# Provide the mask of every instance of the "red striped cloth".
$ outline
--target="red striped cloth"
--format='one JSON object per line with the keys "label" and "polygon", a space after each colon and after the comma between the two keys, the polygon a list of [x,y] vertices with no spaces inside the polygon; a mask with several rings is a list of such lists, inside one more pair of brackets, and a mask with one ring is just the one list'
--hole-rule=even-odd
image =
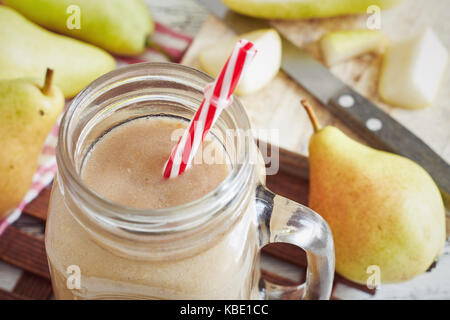
{"label": "red striped cloth", "polygon": [[[180,62],[184,53],[192,41],[192,38],[181,33],[175,31],[160,23],[156,22],[154,31],[151,37],[151,43],[153,43],[144,53],[136,57],[116,57],[117,67],[135,63],[151,61],[155,62],[160,61],[165,61]],[[0,236],[6,228],[17,220],[28,203],[32,201],[53,179],[57,169],[55,154],[59,125],[59,121],[47,138],[40,156],[38,160],[38,169],[34,176],[29,190],[20,204],[5,218],[0,221]]]}

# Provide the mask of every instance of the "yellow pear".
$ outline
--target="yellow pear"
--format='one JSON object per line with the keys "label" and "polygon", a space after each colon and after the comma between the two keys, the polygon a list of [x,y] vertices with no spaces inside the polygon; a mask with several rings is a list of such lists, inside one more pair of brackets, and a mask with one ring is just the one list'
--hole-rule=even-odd
{"label": "yellow pear", "polygon": [[52,84],[53,71],[48,69],[42,86],[39,80],[29,79],[0,80],[0,204],[0,217],[4,216],[20,202],[28,190],[37,167],[37,161],[46,138],[54,126],[64,106],[64,98],[60,89]]}
{"label": "yellow pear", "polygon": [[154,26],[149,10],[142,0],[57,0],[2,0],[7,5],[14,8],[32,21],[46,28],[93,44],[113,53],[121,55],[137,55],[144,51],[148,37],[153,30]]}
{"label": "yellow pear", "polygon": [[86,43],[50,32],[29,21],[12,9],[0,5],[0,79],[11,79],[28,77],[33,78],[41,78],[47,67],[55,69],[55,83],[63,92],[65,97],[73,97],[93,80],[115,68],[115,61],[113,57],[104,51]]}
{"label": "yellow pear", "polygon": [[328,0],[324,1],[316,0],[223,0],[224,4],[235,11],[242,14],[260,18],[273,19],[297,19],[320,18],[361,13],[366,13],[368,7],[373,5],[377,6],[381,9],[387,9],[396,5],[404,0]]}
{"label": "yellow pear", "polygon": [[371,276],[380,277],[382,283],[401,282],[412,278],[426,271],[442,252],[445,240],[445,212],[443,202],[438,188],[428,173],[416,163],[398,155],[374,149],[356,142],[331,125],[321,129],[311,109],[303,100],[315,130],[309,144],[310,182],[309,206],[323,217],[328,223],[332,231],[335,243],[336,269],[342,276],[365,285]]}

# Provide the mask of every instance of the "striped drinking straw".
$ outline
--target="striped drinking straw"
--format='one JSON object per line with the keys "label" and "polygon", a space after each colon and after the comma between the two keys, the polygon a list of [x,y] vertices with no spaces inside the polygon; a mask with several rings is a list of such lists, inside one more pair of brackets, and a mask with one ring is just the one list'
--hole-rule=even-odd
{"label": "striped drinking straw", "polygon": [[232,104],[232,94],[236,87],[241,76],[250,63],[256,53],[256,49],[252,43],[246,40],[239,40],[235,46],[231,54],[216,80],[212,83],[206,86],[204,92],[204,99],[187,128],[173,149],[170,157],[163,168],[163,176],[166,178],[172,178],[181,174],[190,166],[195,155],[204,138],[219,116],[223,109]]}

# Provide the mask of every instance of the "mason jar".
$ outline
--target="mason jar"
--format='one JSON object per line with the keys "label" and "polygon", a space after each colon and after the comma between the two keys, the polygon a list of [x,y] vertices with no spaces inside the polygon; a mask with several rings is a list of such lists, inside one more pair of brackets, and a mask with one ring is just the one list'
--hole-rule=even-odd
{"label": "mason jar", "polygon": [[[99,78],[82,91],[72,102],[61,121],[57,151],[58,172],[54,182],[49,207],[45,241],[54,292],[56,299],[274,299],[300,297],[311,299],[326,299],[330,297],[334,272],[334,248],[330,229],[324,220],[310,209],[273,193],[265,187],[265,168],[256,144],[251,136],[249,120],[243,107],[237,98],[222,112],[211,133],[220,140],[230,160],[230,173],[214,190],[197,200],[176,207],[152,210],[130,208],[106,199],[94,191],[80,178],[84,160],[92,147],[103,135],[116,126],[141,117],[165,116],[190,121],[202,100],[204,87],[214,79],[199,71],[179,64],[161,63],[143,63],[117,69]],[[298,286],[286,287],[269,283],[260,277],[259,255],[262,246],[275,242],[291,243],[306,250],[308,263],[306,283]]]}

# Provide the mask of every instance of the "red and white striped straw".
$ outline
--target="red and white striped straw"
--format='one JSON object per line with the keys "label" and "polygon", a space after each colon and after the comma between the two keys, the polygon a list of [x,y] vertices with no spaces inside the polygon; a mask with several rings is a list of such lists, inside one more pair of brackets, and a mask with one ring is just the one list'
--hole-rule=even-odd
{"label": "red and white striped straw", "polygon": [[195,155],[204,138],[219,116],[223,109],[230,105],[232,101],[232,94],[236,87],[241,76],[257,52],[252,43],[246,40],[239,40],[235,46],[231,54],[216,80],[205,88],[205,97],[186,130],[172,151],[171,155],[164,167],[162,175],[166,178],[171,178],[176,177],[184,172],[190,166]]}

